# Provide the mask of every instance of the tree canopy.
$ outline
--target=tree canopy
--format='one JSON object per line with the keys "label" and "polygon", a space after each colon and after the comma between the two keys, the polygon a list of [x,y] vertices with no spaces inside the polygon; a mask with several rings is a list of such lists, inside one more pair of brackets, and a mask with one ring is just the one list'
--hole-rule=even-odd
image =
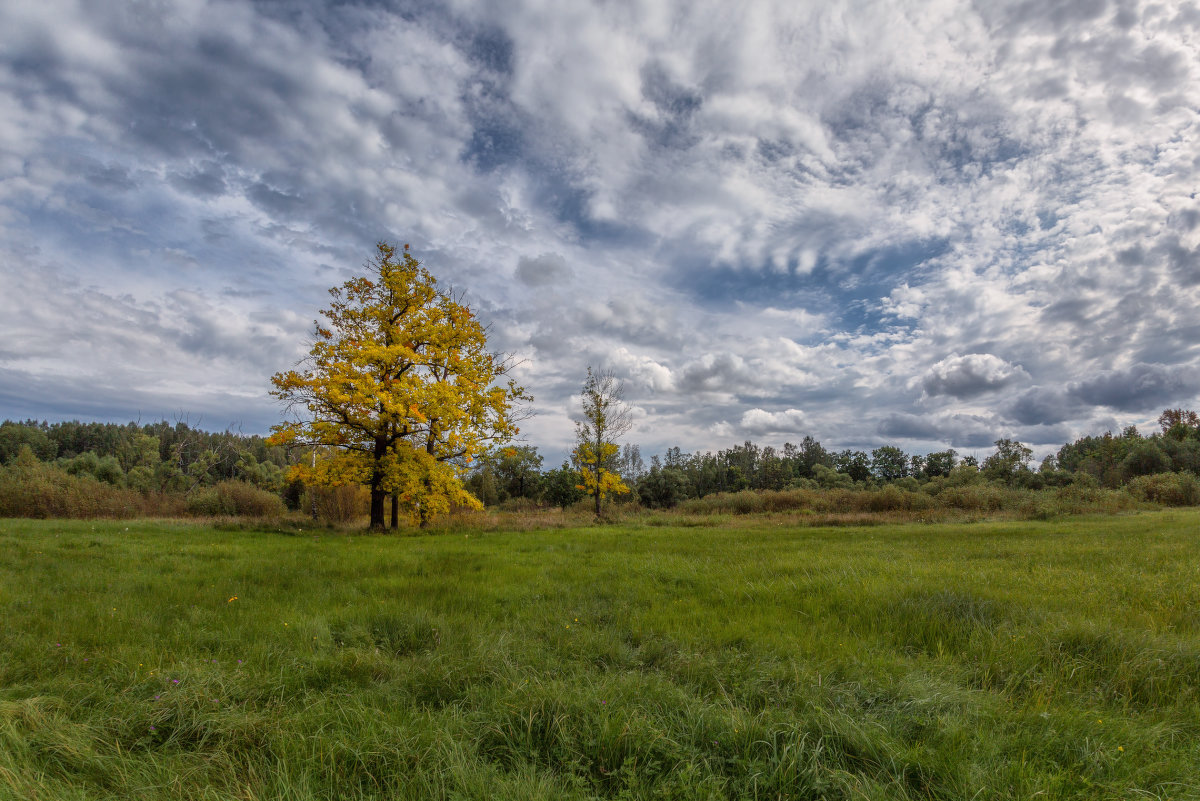
{"label": "tree canopy", "polygon": [[326,454],[314,464],[296,464],[292,473],[310,484],[367,484],[371,493],[370,527],[383,528],[385,495],[393,496],[393,526],[398,507],[423,524],[455,504],[476,507],[480,502],[463,488],[460,478],[468,462],[491,446],[517,435],[518,404],[531,398],[508,376],[514,362],[488,351],[486,330],[462,299],[438,287],[435,277],[412,256],[406,244],[401,252],[382,241],[365,274],[330,290],[334,302],[322,312],[328,324],[315,323],[315,340],[302,368],[279,373],[272,377],[273,395],[288,405],[297,417],[273,428],[272,443],[314,445]]}

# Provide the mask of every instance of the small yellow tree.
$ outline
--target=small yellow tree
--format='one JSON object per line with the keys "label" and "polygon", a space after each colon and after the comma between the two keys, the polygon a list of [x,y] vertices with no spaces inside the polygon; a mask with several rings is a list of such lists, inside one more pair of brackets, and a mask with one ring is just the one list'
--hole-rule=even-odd
{"label": "small yellow tree", "polygon": [[632,426],[631,412],[623,401],[624,389],[620,381],[609,371],[594,373],[590,366],[581,395],[583,420],[576,423],[577,446],[573,453],[575,463],[583,478],[583,488],[594,500],[595,515],[600,518],[602,501],[611,494],[625,494],[630,491],[614,468],[619,449],[614,440],[629,431]]}
{"label": "small yellow tree", "polygon": [[491,445],[518,434],[516,404],[531,398],[507,376],[514,362],[487,351],[486,331],[463,300],[438,289],[436,279],[409,253],[407,244],[399,255],[389,244],[380,243],[367,273],[330,290],[334,302],[322,312],[329,325],[315,324],[315,342],[301,368],[273,375],[273,395],[288,405],[296,418],[274,427],[271,443],[317,446],[331,454],[314,465],[296,464],[292,475],[314,484],[365,483],[371,490],[370,527],[383,528],[385,496],[393,496],[393,526],[398,505],[423,524],[454,504],[479,505],[459,481],[468,461]]}

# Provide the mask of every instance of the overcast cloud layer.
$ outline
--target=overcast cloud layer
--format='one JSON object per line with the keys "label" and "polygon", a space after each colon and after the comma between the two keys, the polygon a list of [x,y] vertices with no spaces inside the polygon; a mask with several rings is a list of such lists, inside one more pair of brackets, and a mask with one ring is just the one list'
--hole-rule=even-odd
{"label": "overcast cloud layer", "polygon": [[568,448],[577,391],[589,363],[625,376],[643,450],[722,448],[746,438],[777,444],[812,434],[829,446],[984,449],[997,437],[1017,437],[1044,453],[1078,435],[1151,420],[1167,405],[1197,406],[1200,370],[1200,10],[1194,2],[985,1],[680,3],[172,2],[71,3],[60,0],[17,0],[0,7],[0,417],[148,420],[184,413],[208,426],[264,432],[282,413],[267,395],[269,376],[300,359],[326,289],[358,271],[378,239],[407,242],[440,279],[466,291],[499,348],[525,358],[520,377],[538,400],[525,437],[555,458]]}

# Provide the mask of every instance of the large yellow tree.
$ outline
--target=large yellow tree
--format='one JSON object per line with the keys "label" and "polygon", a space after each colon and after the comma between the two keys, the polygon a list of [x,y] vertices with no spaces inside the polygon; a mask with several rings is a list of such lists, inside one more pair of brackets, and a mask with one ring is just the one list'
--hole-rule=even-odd
{"label": "large yellow tree", "polygon": [[487,350],[486,330],[462,299],[438,288],[436,279],[409,253],[380,242],[365,274],[330,290],[334,302],[321,312],[328,324],[316,323],[313,348],[299,368],[272,376],[273,395],[286,403],[294,418],[273,428],[272,443],[316,447],[327,455],[315,464],[299,463],[292,475],[314,484],[365,483],[371,494],[370,527],[383,528],[386,495],[393,496],[393,524],[399,506],[422,524],[454,504],[479,505],[459,481],[468,462],[490,446],[517,435],[518,404],[531,398],[508,377],[514,363]]}

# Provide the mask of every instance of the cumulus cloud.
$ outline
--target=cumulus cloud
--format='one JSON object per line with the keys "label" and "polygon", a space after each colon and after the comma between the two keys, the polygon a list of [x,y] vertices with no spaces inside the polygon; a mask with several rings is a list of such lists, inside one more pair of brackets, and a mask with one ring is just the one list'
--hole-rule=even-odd
{"label": "cumulus cloud", "polygon": [[738,428],[748,435],[761,437],[800,433],[808,429],[808,422],[804,413],[797,409],[788,409],[774,412],[756,408],[752,408],[743,413]]}
{"label": "cumulus cloud", "polygon": [[901,413],[888,414],[880,423],[877,432],[881,437],[905,440],[914,440],[929,443],[947,443],[957,448],[981,448],[991,445],[995,440],[1009,435],[1008,427],[994,417],[988,416],[961,414],[944,414],[931,417],[924,417]]}
{"label": "cumulus cloud", "polygon": [[1082,381],[1072,383],[1067,394],[1079,402],[1094,406],[1105,406],[1122,411],[1136,411],[1147,412],[1172,403],[1182,402],[1195,394],[1198,384],[1193,371],[1159,364],[1136,364],[1126,369],[1106,371]]}
{"label": "cumulus cloud", "polygon": [[928,395],[947,395],[958,399],[971,398],[987,392],[999,389],[1029,375],[1019,366],[1011,364],[991,354],[969,354],[962,356],[955,353],[934,364],[921,379],[921,386]]}

